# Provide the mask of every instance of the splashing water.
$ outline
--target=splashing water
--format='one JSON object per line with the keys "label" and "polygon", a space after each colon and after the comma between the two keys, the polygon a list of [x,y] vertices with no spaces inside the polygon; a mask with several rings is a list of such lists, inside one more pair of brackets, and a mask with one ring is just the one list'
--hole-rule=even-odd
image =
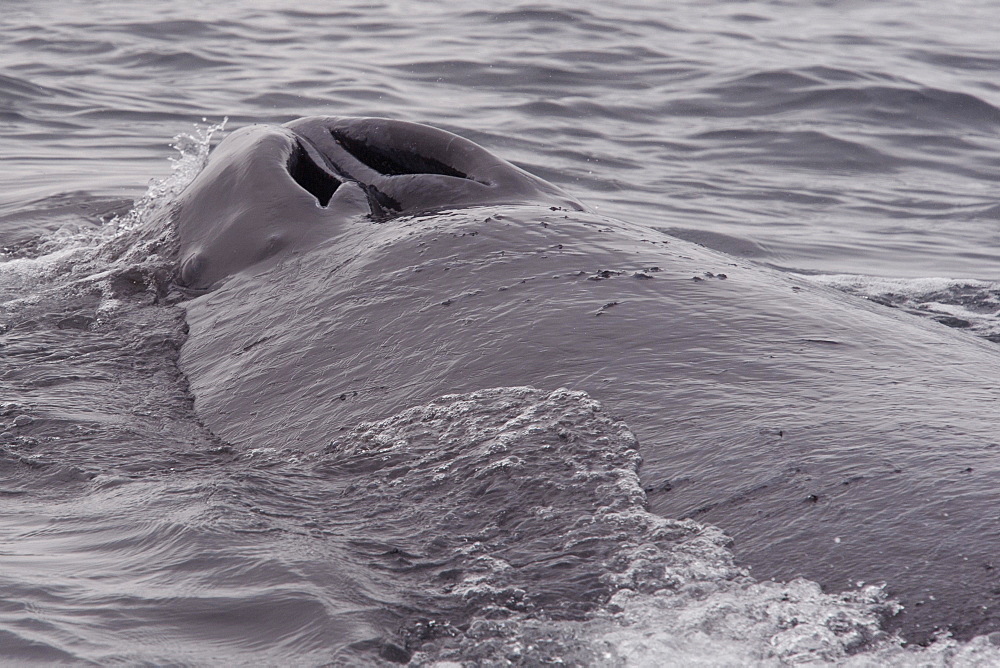
{"label": "splashing water", "polygon": [[[161,291],[166,290],[173,267],[176,242],[169,216],[172,201],[203,168],[208,157],[213,136],[224,129],[227,118],[218,123],[196,125],[191,132],[177,135],[170,145],[178,153],[170,159],[171,173],[165,178],[152,181],[146,192],[125,214],[112,217],[101,225],[63,227],[42,235],[33,246],[30,257],[16,257],[0,263],[0,311],[39,300],[39,293],[48,287],[61,290],[80,290],[96,284],[103,287],[106,294],[114,292],[107,287],[108,280],[125,275],[148,284],[156,283]],[[114,302],[110,300],[103,308],[112,308]]]}
{"label": "splashing water", "polygon": [[1000,343],[1000,283],[973,279],[927,278],[906,279],[847,274],[827,275],[795,275],[800,278],[835,288],[892,308],[899,308],[913,314],[930,318],[946,326],[963,330],[994,342]]}

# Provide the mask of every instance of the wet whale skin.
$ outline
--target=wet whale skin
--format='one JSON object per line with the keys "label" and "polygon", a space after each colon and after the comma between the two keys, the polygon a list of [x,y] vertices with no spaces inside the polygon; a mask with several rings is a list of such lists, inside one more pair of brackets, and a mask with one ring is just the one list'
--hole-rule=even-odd
{"label": "wet whale skin", "polygon": [[863,582],[883,581],[907,609],[891,622],[912,639],[926,639],[939,626],[963,637],[998,629],[992,564],[999,547],[997,470],[1000,355],[988,342],[637,226],[597,215],[555,188],[451,134],[393,120],[312,118],[277,127],[255,126],[228,137],[183,197],[177,212],[182,282],[207,293],[185,303],[190,334],[180,356],[201,417],[218,436],[246,447],[287,447],[316,452],[328,446],[342,427],[381,418],[444,394],[504,386],[583,389],[628,423],[641,443],[643,480],[654,512],[717,524],[733,536],[735,552],[759,578],[805,576],[835,591]]}

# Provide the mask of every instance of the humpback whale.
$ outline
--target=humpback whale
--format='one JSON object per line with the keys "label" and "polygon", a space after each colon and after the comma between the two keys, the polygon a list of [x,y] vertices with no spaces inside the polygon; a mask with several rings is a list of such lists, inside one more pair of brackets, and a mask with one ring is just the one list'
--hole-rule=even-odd
{"label": "humpback whale", "polygon": [[761,579],[807,577],[834,591],[881,580],[906,609],[891,622],[916,641],[946,627],[961,638],[1000,629],[1000,487],[996,483],[1000,445],[1000,349],[969,335],[624,221],[598,215],[555,187],[451,133],[401,121],[315,117],[276,126],[253,126],[234,132],[215,149],[207,165],[180,197],[173,214],[179,241],[178,282],[193,294],[184,305],[190,333],[180,356],[201,419],[221,438],[250,448],[287,447],[318,451],[331,446],[341,427],[385,417],[442,395],[505,386],[583,389],[631,427],[640,442],[643,481],[653,512],[716,524],[733,537],[735,554]]}

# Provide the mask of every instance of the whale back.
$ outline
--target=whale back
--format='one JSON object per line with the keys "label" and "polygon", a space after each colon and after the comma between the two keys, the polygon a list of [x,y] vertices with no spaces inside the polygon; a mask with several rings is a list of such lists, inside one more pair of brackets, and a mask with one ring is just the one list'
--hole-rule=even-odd
{"label": "whale back", "polygon": [[642,476],[654,512],[715,523],[735,537],[737,555],[754,565],[756,577],[808,577],[836,590],[853,581],[886,581],[908,609],[899,622],[918,637],[953,619],[991,620],[984,611],[990,579],[988,564],[1000,541],[994,519],[981,509],[997,506],[995,449],[1000,440],[995,414],[1000,359],[991,346],[967,335],[629,224],[578,211],[504,205],[356,223],[350,233],[256,272],[247,272],[186,306],[190,333],[181,358],[199,412],[214,432],[232,443],[316,451],[332,446],[341,428],[385,417],[443,394],[521,385],[586,391],[637,433],[643,460]]}

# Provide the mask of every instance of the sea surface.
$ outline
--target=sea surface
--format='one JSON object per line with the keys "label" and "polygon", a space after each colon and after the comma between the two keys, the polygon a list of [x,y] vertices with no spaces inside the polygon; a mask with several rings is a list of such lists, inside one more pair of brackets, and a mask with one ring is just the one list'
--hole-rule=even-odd
{"label": "sea surface", "polygon": [[[460,134],[567,191],[597,212],[860,297],[1000,346],[1000,8],[986,0],[858,2],[266,2],[5,0],[0,15],[0,663],[288,665],[778,665],[813,661],[854,665],[999,665],[1000,623],[954,619],[916,634],[894,625],[893,583],[846,583],[840,590],[805,579],[784,580],[753,571],[721,527],[650,513],[640,478],[642,450],[624,416],[606,414],[585,392],[511,386],[451,395],[348,426],[319,451],[224,441],[199,416],[178,357],[189,332],[168,254],[170,203],[201,169],[212,146],[236,128],[312,115],[377,116],[426,123]],[[522,517],[515,533],[504,532],[502,517]]]}

